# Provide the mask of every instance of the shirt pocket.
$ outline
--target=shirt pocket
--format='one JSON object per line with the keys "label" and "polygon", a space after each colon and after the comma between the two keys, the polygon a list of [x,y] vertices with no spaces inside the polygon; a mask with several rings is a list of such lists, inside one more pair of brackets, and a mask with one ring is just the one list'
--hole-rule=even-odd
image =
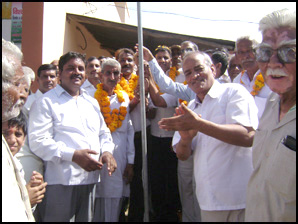
{"label": "shirt pocket", "polygon": [[271,165],[268,170],[267,180],[272,187],[280,194],[285,198],[292,199],[296,198],[296,152],[289,149],[284,144],[280,142],[272,158]]}

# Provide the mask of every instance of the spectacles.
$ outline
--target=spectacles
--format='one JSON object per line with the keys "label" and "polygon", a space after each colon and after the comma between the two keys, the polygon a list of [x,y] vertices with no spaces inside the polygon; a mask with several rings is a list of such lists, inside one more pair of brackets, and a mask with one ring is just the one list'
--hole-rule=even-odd
{"label": "spectacles", "polygon": [[256,60],[259,62],[269,62],[271,57],[273,54],[273,52],[277,51],[277,55],[281,63],[291,63],[296,62],[296,46],[290,47],[284,46],[286,47],[281,47],[277,49],[274,50],[274,49],[267,47],[260,47],[256,49]]}

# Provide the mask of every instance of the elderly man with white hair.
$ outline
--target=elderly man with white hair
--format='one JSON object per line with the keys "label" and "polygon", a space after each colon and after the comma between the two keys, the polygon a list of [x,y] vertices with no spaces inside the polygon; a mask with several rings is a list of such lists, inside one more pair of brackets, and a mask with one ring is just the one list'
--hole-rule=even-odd
{"label": "elderly man with white hair", "polygon": [[[13,159],[13,156],[5,139],[2,134],[2,221],[26,222],[34,220],[28,195],[28,191],[22,181],[22,178],[18,169]],[[25,102],[26,94],[22,82],[24,78],[24,74],[21,63],[23,55],[19,48],[15,45],[2,39],[2,123],[7,121],[10,119],[18,116]]]}
{"label": "elderly man with white hair", "polygon": [[264,77],[265,82],[273,92],[268,98],[266,104],[265,109],[254,138],[253,147],[253,166],[254,170],[249,181],[247,191],[247,203],[245,217],[245,221],[252,222],[296,222],[296,12],[285,10],[276,11],[264,17],[260,22],[259,29],[262,33],[263,39],[261,43],[256,50],[256,59],[260,69]]}

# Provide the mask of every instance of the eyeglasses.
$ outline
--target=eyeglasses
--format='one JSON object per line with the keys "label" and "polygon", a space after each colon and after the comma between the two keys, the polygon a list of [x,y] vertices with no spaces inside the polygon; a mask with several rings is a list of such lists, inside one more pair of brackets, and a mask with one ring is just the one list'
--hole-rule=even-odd
{"label": "eyeglasses", "polygon": [[274,51],[277,51],[277,55],[281,63],[291,63],[296,62],[296,46],[290,47],[285,46],[274,50],[274,49],[267,47],[260,47],[256,49],[256,60],[259,62],[269,62],[271,57],[272,56]]}

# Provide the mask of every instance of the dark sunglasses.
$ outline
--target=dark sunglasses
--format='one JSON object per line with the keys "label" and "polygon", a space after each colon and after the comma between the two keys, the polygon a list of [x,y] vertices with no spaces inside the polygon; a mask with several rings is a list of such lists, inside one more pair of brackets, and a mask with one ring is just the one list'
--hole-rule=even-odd
{"label": "dark sunglasses", "polygon": [[296,62],[296,46],[289,47],[285,46],[283,47],[281,47],[275,50],[271,48],[267,47],[260,47],[256,49],[256,60],[259,62],[269,62],[271,57],[272,56],[274,51],[277,51],[277,55],[281,63],[291,63]]}

